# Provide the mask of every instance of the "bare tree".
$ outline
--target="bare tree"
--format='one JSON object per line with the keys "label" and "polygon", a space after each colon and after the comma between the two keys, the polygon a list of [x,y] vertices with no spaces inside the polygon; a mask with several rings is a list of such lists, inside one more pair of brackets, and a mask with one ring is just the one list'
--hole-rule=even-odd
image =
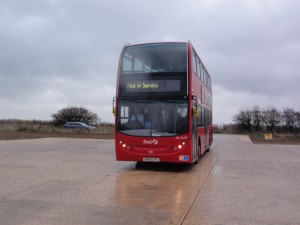
{"label": "bare tree", "polygon": [[274,132],[276,127],[281,121],[281,114],[279,110],[273,106],[268,106],[267,108],[262,111],[262,117],[263,121],[268,129],[273,133]]}
{"label": "bare tree", "polygon": [[262,113],[259,107],[259,105],[258,107],[257,105],[253,107],[251,111],[252,121],[252,127],[253,127],[255,131],[260,131],[262,127]]}
{"label": "bare tree", "polygon": [[287,108],[287,107],[283,110],[282,117],[284,123],[285,121],[285,124],[287,132],[294,132],[296,124],[297,118],[296,111],[292,108]]}
{"label": "bare tree", "polygon": [[249,110],[240,110],[239,113],[233,116],[233,121],[235,121],[235,122],[241,130],[250,131],[251,131],[251,116],[252,118],[251,111]]}
{"label": "bare tree", "polygon": [[296,118],[295,125],[296,127],[299,131],[300,125],[300,112],[298,111],[296,112],[295,113],[295,120]]}

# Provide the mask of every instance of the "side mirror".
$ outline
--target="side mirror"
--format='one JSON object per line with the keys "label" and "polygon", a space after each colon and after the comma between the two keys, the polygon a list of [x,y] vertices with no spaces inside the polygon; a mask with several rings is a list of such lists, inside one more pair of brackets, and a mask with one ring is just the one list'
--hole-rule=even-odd
{"label": "side mirror", "polygon": [[113,105],[112,112],[114,115],[115,117],[116,115],[116,107],[115,109],[116,103],[116,97],[114,97],[113,100]]}
{"label": "side mirror", "polygon": [[194,106],[192,110],[193,114],[194,117],[199,117],[199,112],[197,108],[195,107]]}

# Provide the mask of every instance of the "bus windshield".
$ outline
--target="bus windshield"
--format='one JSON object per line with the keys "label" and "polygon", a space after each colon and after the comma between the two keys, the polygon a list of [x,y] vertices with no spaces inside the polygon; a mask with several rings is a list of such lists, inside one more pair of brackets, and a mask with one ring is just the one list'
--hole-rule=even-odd
{"label": "bus windshield", "polygon": [[117,126],[118,131],[124,134],[135,136],[173,136],[183,134],[188,131],[188,104],[187,100],[120,100],[118,105]]}
{"label": "bus windshield", "polygon": [[120,70],[121,74],[144,73],[150,73],[173,72],[187,72],[187,48],[186,43],[162,43],[160,44],[150,44],[130,46],[126,47],[122,57],[121,65]]}

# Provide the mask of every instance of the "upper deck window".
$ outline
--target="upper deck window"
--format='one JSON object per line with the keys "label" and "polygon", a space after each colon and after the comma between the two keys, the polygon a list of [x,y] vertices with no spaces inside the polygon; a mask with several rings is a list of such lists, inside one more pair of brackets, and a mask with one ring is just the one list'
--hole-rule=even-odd
{"label": "upper deck window", "polygon": [[158,44],[150,44],[130,46],[126,47],[122,57],[121,66],[120,70],[121,74],[138,73],[151,73],[174,72],[187,72],[187,48],[186,43],[160,43]]}

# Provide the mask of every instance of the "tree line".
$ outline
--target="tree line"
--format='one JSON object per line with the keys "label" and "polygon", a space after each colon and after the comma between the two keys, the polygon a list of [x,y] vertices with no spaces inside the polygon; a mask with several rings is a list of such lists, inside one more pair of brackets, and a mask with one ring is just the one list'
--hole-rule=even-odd
{"label": "tree line", "polygon": [[264,131],[265,132],[270,132],[274,133],[275,131],[280,133],[284,132],[289,133],[297,133],[300,129],[300,112],[295,110],[295,109],[290,107],[286,107],[280,110],[275,107],[270,105],[264,108],[260,108],[259,106],[254,106],[250,109],[245,109],[241,110],[233,116],[234,125],[241,131],[245,131],[254,132],[252,131],[260,132]]}
{"label": "tree line", "polygon": [[114,131],[114,123],[105,122],[101,121],[97,114],[84,107],[68,106],[59,110],[51,115],[52,120],[32,120],[10,119],[0,119],[0,131],[28,131],[57,132],[61,132],[63,125],[67,122],[83,122],[89,125],[96,126],[96,129],[92,132],[96,133],[107,134],[112,134]]}

